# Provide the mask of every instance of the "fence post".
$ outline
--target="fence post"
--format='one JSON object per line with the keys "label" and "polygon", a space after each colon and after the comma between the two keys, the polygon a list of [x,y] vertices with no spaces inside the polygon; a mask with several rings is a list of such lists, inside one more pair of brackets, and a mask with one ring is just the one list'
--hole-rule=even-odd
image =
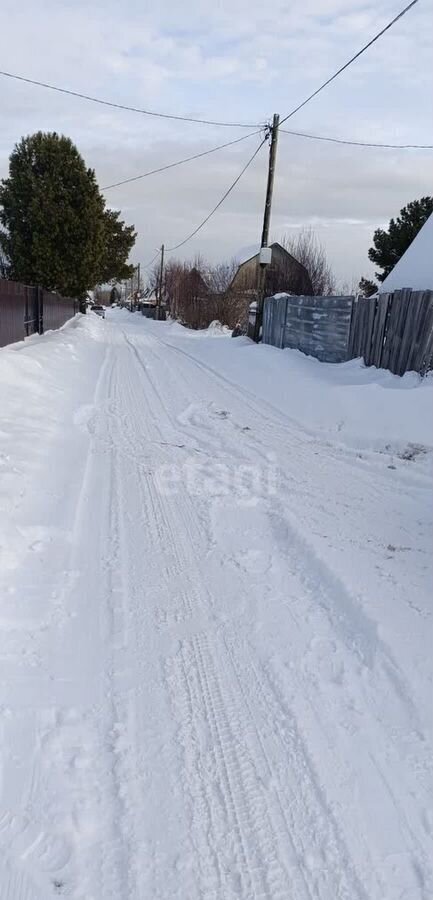
{"label": "fence post", "polygon": [[253,341],[255,336],[257,309],[257,302],[256,300],[249,303],[248,316],[248,327],[247,334]]}
{"label": "fence post", "polygon": [[29,290],[32,290],[25,286],[24,289],[24,310],[23,308],[24,316],[24,335],[25,337],[29,336]]}
{"label": "fence post", "polygon": [[44,291],[42,287],[36,287],[36,310],[37,326],[37,330],[39,334],[44,334],[43,309],[43,297]]}
{"label": "fence post", "polygon": [[284,349],[285,340],[285,336],[287,324],[288,302],[289,298],[286,294],[284,306],[284,312],[280,337],[280,349]]}

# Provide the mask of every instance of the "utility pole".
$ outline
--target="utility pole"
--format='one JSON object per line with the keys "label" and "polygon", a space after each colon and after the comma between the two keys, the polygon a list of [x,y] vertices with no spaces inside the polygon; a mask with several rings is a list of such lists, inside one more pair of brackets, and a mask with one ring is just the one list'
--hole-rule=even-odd
{"label": "utility pole", "polygon": [[258,343],[262,322],[266,272],[266,268],[268,262],[262,252],[268,245],[273,192],[277,147],[278,140],[279,114],[274,114],[272,126],[270,130],[270,141],[268,173],[266,195],[261,242],[261,248],[259,262],[257,285],[257,304],[254,336],[254,340]]}
{"label": "utility pole", "polygon": [[163,282],[164,266],[164,257],[165,247],[162,243],[160,253],[160,270],[158,284],[157,299],[157,303],[156,318],[159,319],[160,315],[160,309],[162,301]]}
{"label": "utility pole", "polygon": [[137,298],[140,293],[141,288],[140,288],[141,268],[140,263],[138,263],[137,270]]}

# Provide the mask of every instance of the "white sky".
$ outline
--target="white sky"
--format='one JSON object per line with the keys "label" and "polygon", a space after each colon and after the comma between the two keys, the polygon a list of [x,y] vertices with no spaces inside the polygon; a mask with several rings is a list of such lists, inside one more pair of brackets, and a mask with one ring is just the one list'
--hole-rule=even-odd
{"label": "white sky", "polygon": [[[379,3],[358,0],[304,0],[302,4],[277,0],[269,7],[260,0],[221,0],[214,2],[160,0],[156,5],[134,0],[97,2],[34,0],[2,0],[1,68],[124,104],[214,119],[260,122],[277,112],[284,116],[402,8],[404,0],[383,0]],[[432,152],[378,150],[330,145],[281,134],[280,138],[271,238],[312,224],[325,246],[337,277],[347,280],[374,273],[366,255],[375,228],[388,222],[407,202],[431,192]],[[290,128],[357,140],[433,144],[432,106],[432,0],[423,0],[346,72],[286,124]],[[22,135],[41,129],[63,132],[74,140],[102,186],[239,137],[243,131],[159,120],[100,106],[6,79],[0,79],[0,177],[7,173],[9,152]],[[214,206],[253,151],[256,137],[235,147],[137,183],[107,191],[107,199],[140,232],[132,259],[145,264],[163,241],[168,245],[179,243]],[[260,235],[266,176],[266,150],[262,151],[221,210],[178,255],[183,259],[199,253],[213,261],[229,259],[242,247],[256,242]]]}

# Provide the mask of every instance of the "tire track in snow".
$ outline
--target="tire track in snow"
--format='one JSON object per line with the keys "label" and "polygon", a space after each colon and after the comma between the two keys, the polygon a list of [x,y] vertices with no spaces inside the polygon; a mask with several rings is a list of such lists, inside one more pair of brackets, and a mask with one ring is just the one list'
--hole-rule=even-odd
{"label": "tire track in snow", "polygon": [[[303,535],[292,514],[288,513],[289,497],[283,495],[280,499],[267,504],[270,526],[277,546],[281,547],[281,560],[285,559],[299,581],[300,590],[305,592],[312,609],[321,616],[325,615],[329,627],[345,655],[345,663],[364,700],[366,713],[371,711],[385,741],[393,731],[393,711],[387,715],[387,711],[376,704],[376,688],[372,694],[361,675],[365,668],[387,683],[385,690],[391,690],[399,706],[403,722],[412,733],[412,740],[419,736],[418,763],[427,768],[426,750],[418,711],[412,699],[410,686],[388,646],[378,634],[375,626],[356,599]],[[419,836],[410,827],[405,814],[405,799],[399,799],[393,788],[383,785],[389,796],[385,802],[392,803],[398,810],[401,823],[407,822],[407,846],[412,845],[414,864],[421,871],[428,871],[428,864],[419,842]],[[211,433],[209,415],[202,402],[199,407],[200,413],[189,421],[188,438],[198,429],[201,440],[204,434],[208,443]],[[225,435],[225,454],[241,461],[244,457],[239,445],[239,430],[235,434],[232,428],[232,436]],[[218,422],[219,434],[215,433],[213,449],[216,460],[221,452],[221,428],[231,428],[228,416],[224,422]],[[263,459],[263,442],[248,434],[248,451]],[[378,777],[384,779],[374,755],[370,759],[370,765],[377,768]],[[414,890],[415,886],[409,873],[404,874],[410,889]],[[283,482],[286,489],[288,479],[284,472]],[[299,689],[309,689],[304,677],[304,685]],[[400,744],[394,744],[394,751],[398,750]],[[318,708],[316,714],[320,722],[320,713]],[[344,697],[344,681],[341,686]],[[183,367],[182,378],[186,374]],[[350,706],[350,696],[346,700]],[[376,776],[374,780],[379,785]]]}
{"label": "tire track in snow", "polygon": [[[83,887],[98,900],[100,895],[108,900],[118,900],[129,881],[129,859],[128,844],[122,841],[125,813],[121,796],[120,775],[113,730],[117,719],[116,700],[114,692],[114,666],[112,657],[116,623],[113,603],[116,587],[116,573],[119,556],[119,538],[117,516],[117,492],[115,448],[107,431],[106,410],[114,389],[116,368],[116,335],[105,329],[103,334],[107,345],[106,355],[98,380],[93,405],[95,412],[87,422],[90,441],[84,475],[76,509],[73,544],[75,548],[71,565],[79,574],[76,590],[81,588],[84,597],[98,608],[96,622],[99,626],[98,638],[104,642],[101,702],[92,711],[99,734],[99,781],[97,789],[100,836],[79,860],[77,892],[79,897]],[[95,569],[95,553],[97,547],[101,570]],[[88,790],[92,792],[93,786],[88,785]],[[97,535],[95,549],[95,530]]]}
{"label": "tire track in snow", "polygon": [[[117,652],[122,649],[123,595],[120,577],[121,541],[119,531],[119,504],[118,463],[115,442],[111,439],[110,426],[113,414],[110,404],[115,390],[117,371],[118,336],[106,329],[107,352],[95,392],[94,413],[87,424],[91,439],[85,473],[77,506],[74,534],[75,556],[71,566],[79,571],[84,596],[97,610],[95,623],[98,630],[94,643],[103,643],[100,704],[91,711],[99,733],[98,762],[99,778],[96,787],[96,799],[99,818],[99,839],[93,842],[79,861],[78,896],[94,896],[96,900],[117,900],[125,894],[133,900],[134,890],[131,854],[135,838],[130,829],[131,823],[123,798],[123,759],[119,751],[119,736],[117,725],[122,719],[123,708],[116,684]],[[95,792],[95,786],[88,784],[88,792]],[[99,560],[99,567],[95,565],[95,558]]]}
{"label": "tire track in snow", "polygon": [[[156,885],[160,874],[157,869],[155,848],[149,845],[145,872],[138,847],[143,845],[143,827],[146,814],[146,797],[138,786],[146,783],[146,770],[149,764],[144,752],[148,730],[147,717],[156,714],[144,702],[139,686],[150,676],[145,660],[155,654],[155,635],[165,624],[165,616],[156,617],[162,598],[167,590],[167,611],[168,625],[207,611],[209,599],[204,583],[197,591],[196,566],[189,538],[194,531],[194,525],[188,512],[156,489],[152,472],[138,463],[140,449],[155,432],[156,427],[153,412],[146,400],[146,393],[137,381],[135,364],[131,365],[131,353],[128,349],[128,363],[118,356],[115,375],[110,393],[117,406],[126,408],[130,417],[137,422],[136,433],[127,435],[126,444],[122,425],[111,412],[107,419],[103,441],[113,459],[116,490],[119,522],[110,526],[109,554],[111,571],[119,571],[123,585],[125,644],[128,648],[128,660],[132,670],[130,681],[135,686],[123,691],[114,678],[114,708],[111,719],[118,724],[119,737],[114,746],[116,754],[115,774],[117,783],[121,787],[123,812],[117,816],[120,822],[124,841],[129,847],[129,886],[128,900],[143,897],[144,884]],[[106,874],[107,890],[112,890],[111,883],[113,872],[109,869]],[[148,895],[166,897],[165,893],[153,887]],[[143,539],[151,551],[143,555]],[[172,589],[180,580],[181,585],[173,596]],[[112,675],[116,676],[116,663],[114,659]]]}
{"label": "tire track in snow", "polygon": [[[165,493],[158,480],[158,465],[174,461],[170,445],[173,435],[166,430],[172,426],[169,419],[164,423],[161,412],[160,398],[134,346],[127,340],[137,372],[137,376],[131,372],[123,383],[119,382],[119,406],[129,408],[131,420],[136,423],[135,431],[130,434],[128,441],[124,446],[124,454],[130,461],[131,477],[137,480],[143,499],[143,511],[146,516],[146,528],[150,528],[151,542],[157,550],[157,556],[150,561],[158,573],[162,562],[168,577],[188,579],[192,591],[196,580],[197,562],[206,549],[201,522],[197,514],[197,509],[185,486],[180,482],[174,491]],[[143,447],[153,441],[162,448],[152,452],[152,457],[147,465],[136,465]],[[206,585],[202,590],[207,593]]]}
{"label": "tire track in snow", "polygon": [[[206,897],[249,897],[285,900],[289,886],[284,868],[276,852],[274,827],[264,792],[258,787],[255,769],[258,742],[255,738],[253,750],[242,754],[237,749],[237,735],[247,733],[250,725],[245,713],[230,697],[226,679],[223,692],[219,683],[220,675],[212,658],[206,638],[192,638],[191,645],[193,649],[192,680],[205,708],[206,728],[211,728],[216,744],[216,759],[213,780],[216,785],[216,793],[209,797],[209,783],[205,780],[198,784],[195,796],[212,831],[217,844],[210,838],[200,842],[200,820],[193,831],[200,850],[194,856],[194,865],[200,887]],[[154,500],[163,510],[153,507],[153,515],[162,516],[158,539],[173,540],[176,560],[181,562],[181,566],[165,573],[189,581],[196,586],[199,573],[194,560],[185,558],[186,547],[181,545],[185,538],[184,520],[173,531],[178,513],[178,499],[158,496]],[[139,433],[143,435],[143,425],[148,419],[143,402],[146,395],[134,379],[129,379],[127,388],[129,395],[123,393],[126,384],[116,384],[120,392],[119,400],[127,404],[132,413],[136,404],[141,413]],[[132,608],[137,611],[142,578],[133,540],[129,558],[129,595],[132,599]],[[137,503],[151,504],[152,479],[143,479],[143,471],[139,466],[134,473],[140,486]],[[222,818],[229,826],[229,839],[222,849],[218,843],[218,821]],[[201,760],[197,760],[198,767],[189,773],[193,778],[202,778]],[[122,454],[121,465],[124,469],[132,466],[126,454]],[[198,628],[197,614],[201,606],[195,609],[194,629]],[[231,875],[224,874],[230,865],[236,869]],[[138,755],[135,765],[139,771],[142,764]],[[184,685],[184,699],[192,687]],[[220,808],[216,799],[221,793],[222,799]],[[185,516],[185,508],[181,497],[183,520]],[[127,527],[129,532],[134,519],[130,519]],[[219,669],[226,664],[218,659]],[[198,602],[203,606],[200,590]],[[208,593],[202,580],[204,594]],[[139,734],[144,726],[138,724]],[[268,823],[265,829],[262,818]],[[213,868],[208,862],[213,858]],[[189,526],[186,535],[192,533]],[[186,752],[192,752],[191,744]],[[259,842],[260,852],[255,848]]]}
{"label": "tire track in snow", "polygon": [[[195,900],[301,898],[316,900],[365,900],[349,854],[323,794],[295,718],[283,701],[270,670],[263,668],[248,646],[232,637],[224,644],[211,616],[202,561],[204,518],[210,498],[192,498],[181,488],[177,497],[163,497],[155,482],[155,460],[149,455],[143,463],[143,447],[161,445],[160,460],[172,461],[174,448],[163,447],[184,433],[156,380],[141,363],[139,351],[125,353],[120,345],[117,372],[111,392],[116,399],[109,421],[109,440],[117,456],[120,560],[124,575],[123,597],[134,683],[152,676],[153,699],[138,689],[118,695],[117,718],[126,728],[117,771],[124,801],[124,840],[128,842],[133,875],[128,888],[132,900],[150,896],[156,900]],[[168,728],[158,673],[160,664],[165,672],[165,691],[169,695],[178,737],[169,753],[182,754],[185,823],[178,841],[184,849],[185,831],[191,843],[180,885],[173,880],[169,866],[161,867],[155,845],[139,837],[146,806],[145,770],[151,765],[148,717],[156,703],[164,730]],[[317,569],[314,548],[304,545],[300,531],[291,519],[287,533],[284,500],[269,523],[282,538],[276,545],[278,558],[292,568],[300,586],[300,600],[306,599],[310,607],[319,599],[318,612],[331,625],[348,599],[335,592],[334,574],[329,567]],[[365,651],[360,623],[349,617],[336,636],[352,667],[360,662]],[[206,444],[217,460],[223,450],[233,459],[243,459],[238,433],[224,434],[224,445],[217,441],[216,423],[206,427]],[[146,348],[157,364],[161,360],[164,383],[169,391],[175,379],[156,350]],[[263,460],[260,444],[249,433],[247,457]],[[200,431],[200,417],[187,426],[189,441]],[[179,774],[174,766],[165,773],[172,790]],[[157,763],[159,768],[172,760],[165,749]],[[187,387],[177,387],[177,397],[189,401]],[[145,856],[146,873],[137,861],[140,845]],[[263,497],[259,500],[264,514],[271,514]],[[183,586],[179,595],[172,590],[179,579]],[[121,421],[115,414],[120,408],[128,410]],[[308,571],[314,572],[311,583],[302,581]],[[191,542],[197,538],[199,553],[192,552]],[[180,651],[175,652],[176,637],[181,640]],[[232,429],[227,419],[219,428]],[[165,607],[158,616],[162,596]]]}
{"label": "tire track in snow", "polygon": [[[412,701],[410,688],[391,650],[378,635],[375,625],[369,618],[355,598],[324,560],[318,556],[312,544],[306,539],[289,510],[299,469],[297,465],[292,474],[281,468],[278,474],[279,483],[286,493],[282,499],[276,496],[268,504],[270,522],[275,541],[279,544],[290,565],[292,560],[296,571],[308,585],[308,590],[317,598],[323,598],[323,608],[333,625],[339,629],[341,638],[348,652],[357,656],[360,663],[371,669],[375,660],[380,659],[383,673],[405,710],[411,710],[413,728],[422,735],[422,728],[417,711]],[[246,433],[247,446],[244,453],[241,446],[239,430],[234,428],[230,418],[213,421],[202,405],[200,414],[189,422],[194,430],[206,434],[208,441],[213,425],[214,439],[214,455],[218,455],[221,447],[220,430],[225,427],[225,455],[242,463],[253,455],[258,459],[261,465],[266,465],[267,455],[262,441],[251,430]],[[194,364],[218,378],[225,384],[225,378],[187,353],[161,341],[165,345],[185,356]],[[238,392],[243,398],[244,390],[228,382],[229,390],[239,403]],[[262,403],[253,403],[252,410],[263,419]],[[293,447],[291,431],[289,438],[294,457],[297,461],[300,441]],[[303,456],[312,449],[303,443]],[[305,498],[305,485],[297,492]],[[369,491],[378,489],[369,485]],[[247,391],[248,397],[254,397]],[[203,419],[208,423],[206,428]],[[209,470],[213,467],[210,461]]]}
{"label": "tire track in snow", "polygon": [[54,832],[49,831],[20,813],[16,815],[9,811],[0,817],[0,861],[2,856],[2,881],[0,885],[0,900],[47,900],[47,896],[54,897],[57,892],[56,885],[71,889],[69,873],[63,874],[70,858],[70,851],[65,842]]}
{"label": "tire track in snow", "polygon": [[337,824],[325,799],[307,749],[298,729],[295,716],[285,707],[265,669],[258,663],[246,641],[241,642],[231,635],[226,635],[225,642],[236,678],[252,719],[260,730],[262,747],[269,769],[270,787],[276,795],[293,849],[293,859],[298,860],[309,897],[319,900],[356,900],[369,900],[359,880]]}
{"label": "tire track in snow", "polygon": [[[290,497],[286,476],[282,472],[281,495],[272,499],[261,497],[260,502],[268,520],[275,550],[274,557],[296,577],[298,584],[297,594],[300,617],[298,627],[307,609],[317,623],[318,633],[323,633],[323,626],[337,642],[336,655],[344,660],[346,675],[340,686],[341,709],[349,710],[352,700],[353,685],[357,685],[359,693],[363,700],[364,715],[372,716],[383,740],[388,741],[394,729],[395,710],[393,706],[389,709],[377,704],[377,686],[380,681],[384,684],[379,697],[391,693],[400,710],[401,725],[417,750],[418,778],[426,780],[431,767],[428,748],[423,733],[423,725],[411,694],[411,689],[392,652],[378,634],[374,623],[363,610],[355,597],[304,537],[290,512]],[[398,808],[401,821],[407,823],[406,831],[414,860],[418,860],[420,870],[428,871],[428,851],[420,845],[419,838],[407,822],[405,793],[385,788],[391,799],[392,804]],[[313,686],[305,677],[298,689],[308,697],[314,697],[321,688],[320,684]],[[238,435],[234,433],[227,438],[233,458],[242,459]],[[394,752],[403,753],[402,764],[407,766],[405,744],[394,742]],[[293,600],[286,601],[282,591],[281,601],[293,615]],[[367,671],[376,677],[370,689],[365,677]],[[319,723],[322,716],[319,703],[315,713]],[[249,443],[250,453],[254,452],[254,437]],[[370,765],[376,767],[375,757],[371,754]],[[199,427],[201,422],[199,415],[195,422]],[[223,424],[230,429],[227,418]],[[383,783],[379,767],[378,773]]]}
{"label": "tire track in snow", "polygon": [[[290,880],[278,853],[281,836],[281,822],[276,823],[266,795],[262,771],[264,764],[247,710],[233,692],[229,661],[220,640],[212,638],[212,646],[206,634],[197,634],[191,640],[182,642],[180,651],[166,663],[166,675],[173,708],[177,718],[185,768],[183,780],[191,817],[192,839],[199,849],[198,883],[200,896],[209,900],[233,900],[240,897],[258,900],[286,900],[297,880],[295,871]],[[300,899],[309,895],[298,890],[294,896]]]}
{"label": "tire track in snow", "polygon": [[0,885],[0,900],[46,900],[43,893],[36,893],[38,887],[31,883],[26,875],[13,869],[10,869],[7,862],[5,862],[2,874],[2,882]]}

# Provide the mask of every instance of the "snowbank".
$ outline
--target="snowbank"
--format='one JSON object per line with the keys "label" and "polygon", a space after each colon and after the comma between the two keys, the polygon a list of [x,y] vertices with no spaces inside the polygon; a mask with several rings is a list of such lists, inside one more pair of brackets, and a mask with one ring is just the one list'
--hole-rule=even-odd
{"label": "snowbank", "polygon": [[219,320],[213,320],[210,324],[206,330],[207,336],[218,336],[231,334],[231,330],[227,326],[222,324]]}
{"label": "snowbank", "polygon": [[[360,358],[341,364],[327,364],[294,350],[281,350],[265,345],[256,346],[247,338],[214,341],[209,339],[209,331],[190,331],[173,322],[164,326],[164,339],[170,340],[170,334],[190,352],[230,380],[269,402],[286,416],[297,421],[307,432],[318,433],[329,440],[362,449],[404,451],[412,444],[433,448],[433,375],[422,379],[415,373],[408,373],[401,378],[387,371],[365,366]],[[158,323],[150,323],[154,327],[160,327]]]}
{"label": "snowbank", "polygon": [[[65,496],[61,502],[56,494],[58,479],[71,483],[80,478],[83,448],[87,443],[86,435],[79,435],[73,418],[83,402],[83,398],[97,381],[105,348],[102,339],[103,322],[95,316],[77,316],[65,324],[61,329],[30,337],[0,350],[0,593],[3,577],[8,584],[9,571],[19,568],[33,541],[27,535],[39,534],[50,540],[61,528],[68,511]],[[36,514],[33,507],[40,502],[39,478],[46,466],[47,454],[51,454],[56,463],[49,494],[45,493]],[[41,620],[42,613],[30,593],[25,606],[27,620]],[[11,603],[0,606],[1,622],[17,615],[17,607],[11,593]],[[31,575],[28,563],[24,574],[37,585],[39,574]],[[78,353],[87,351],[78,364]],[[2,636],[0,631],[0,659],[2,648]]]}
{"label": "snowbank", "polygon": [[[431,414],[433,398],[433,377],[422,380],[416,373],[408,373],[401,378],[387,371],[365,366],[360,358],[341,364],[326,364],[293,350],[278,351],[273,348],[263,346],[258,349],[258,367],[253,370],[249,366],[249,382],[256,392],[268,398],[271,402],[311,431],[320,431],[347,444],[375,449],[393,448],[399,450],[409,443],[417,443],[433,447],[433,418]],[[241,354],[245,359],[249,348],[243,348]]]}

